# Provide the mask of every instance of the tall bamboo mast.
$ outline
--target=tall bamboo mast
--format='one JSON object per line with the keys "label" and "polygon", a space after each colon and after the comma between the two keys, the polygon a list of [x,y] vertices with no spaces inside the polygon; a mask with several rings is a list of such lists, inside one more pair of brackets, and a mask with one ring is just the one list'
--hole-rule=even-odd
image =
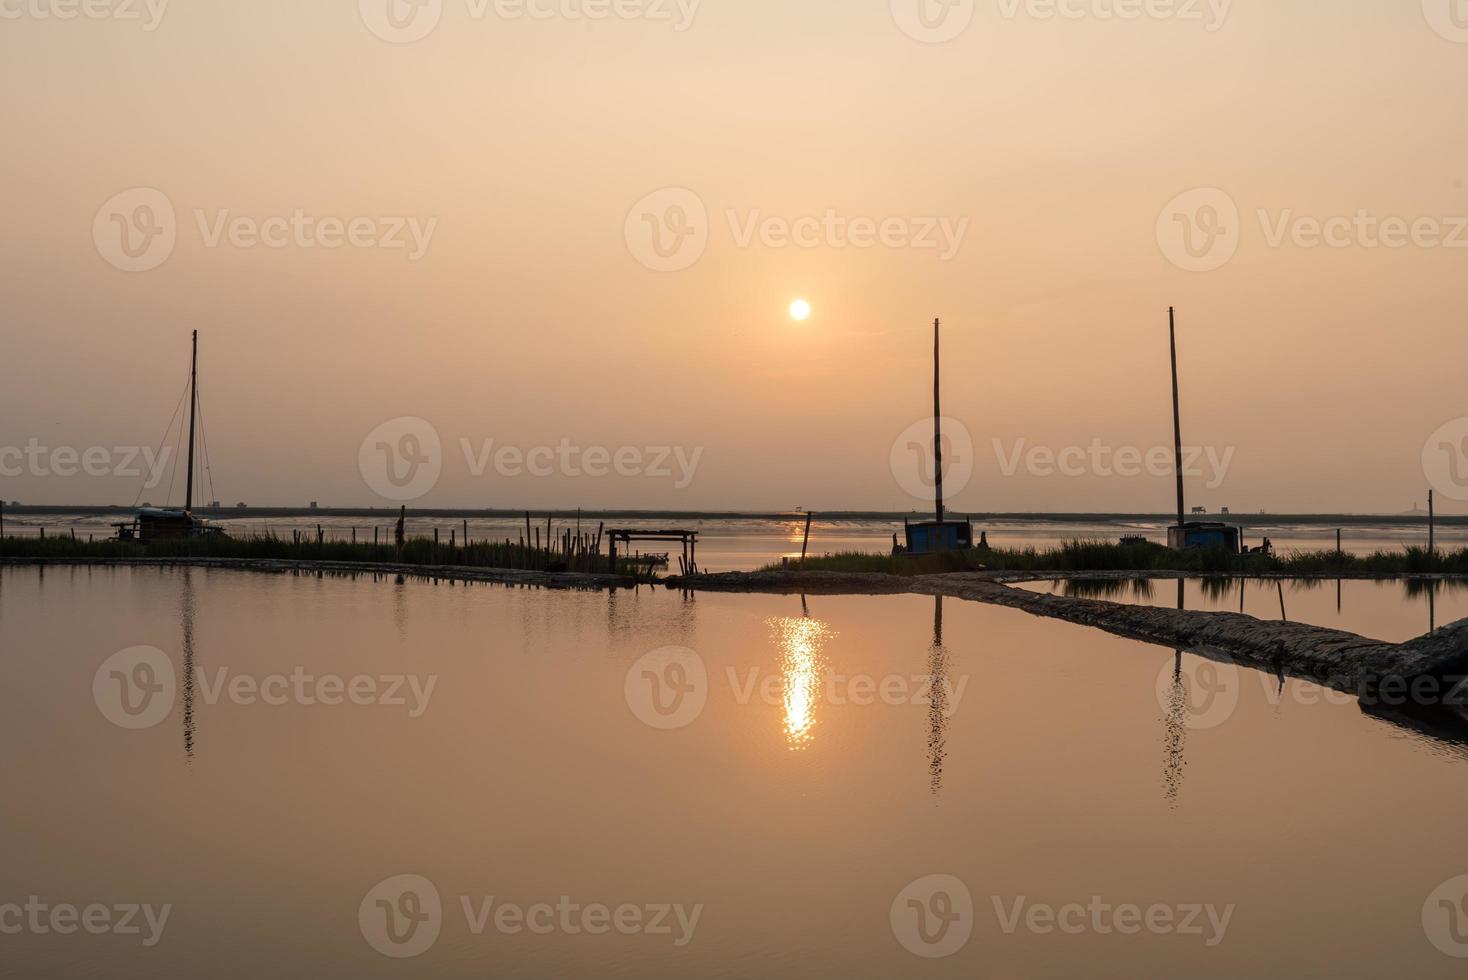
{"label": "tall bamboo mast", "polygon": [[194,475],[195,428],[196,424],[197,404],[197,330],[193,330],[192,337],[191,376],[190,385],[190,416],[188,454],[188,470],[187,474],[185,512],[191,512]]}
{"label": "tall bamboo mast", "polygon": [[1169,307],[1169,321],[1172,375],[1172,390],[1174,433],[1177,521],[1179,528],[1186,523],[1182,455],[1182,440],[1180,424],[1180,406],[1175,315],[1174,307]]}

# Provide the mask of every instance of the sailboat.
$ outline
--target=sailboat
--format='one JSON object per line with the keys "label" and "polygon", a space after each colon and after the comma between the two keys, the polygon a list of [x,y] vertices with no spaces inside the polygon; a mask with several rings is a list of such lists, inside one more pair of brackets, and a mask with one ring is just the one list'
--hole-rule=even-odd
{"label": "sailboat", "polygon": [[1225,522],[1187,521],[1184,486],[1176,325],[1175,309],[1169,307],[1169,327],[1171,356],[1175,470],[1177,519],[1175,525],[1168,528],[1168,547],[1175,550],[1184,550],[1194,548],[1221,548],[1234,554],[1241,551],[1241,528]]}
{"label": "sailboat", "polygon": [[159,539],[189,538],[224,534],[221,529],[194,515],[192,511],[194,482],[196,434],[198,415],[197,373],[198,355],[198,330],[192,331],[192,345],[189,390],[189,435],[185,502],[182,509],[142,507],[131,522],[115,524],[119,540],[134,540],[144,543]]}
{"label": "sailboat", "polygon": [[899,554],[924,555],[942,551],[966,550],[973,547],[973,522],[946,520],[943,493],[943,459],[942,454],[940,344],[941,320],[934,320],[934,435],[933,454],[936,520],[915,523],[904,520],[905,548],[896,549]]}

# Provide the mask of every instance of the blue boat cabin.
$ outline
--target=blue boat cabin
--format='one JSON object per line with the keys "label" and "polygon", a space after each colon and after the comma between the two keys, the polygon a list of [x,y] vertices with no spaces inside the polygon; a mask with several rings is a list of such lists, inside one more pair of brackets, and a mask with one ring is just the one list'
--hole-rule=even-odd
{"label": "blue boat cabin", "polygon": [[938,551],[966,550],[973,547],[973,532],[972,523],[968,521],[930,521],[917,523],[907,523],[905,527],[906,537],[906,553],[914,555],[929,554]]}
{"label": "blue boat cabin", "polygon": [[1232,553],[1238,553],[1241,549],[1241,540],[1240,529],[1236,526],[1220,522],[1187,522],[1168,528],[1168,546],[1175,550],[1184,550],[1194,548],[1221,548]]}

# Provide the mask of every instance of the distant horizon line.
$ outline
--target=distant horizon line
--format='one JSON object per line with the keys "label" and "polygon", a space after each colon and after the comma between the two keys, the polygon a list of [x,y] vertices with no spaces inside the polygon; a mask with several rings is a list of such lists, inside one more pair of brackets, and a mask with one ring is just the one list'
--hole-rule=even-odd
{"label": "distant horizon line", "polygon": [[[470,517],[522,519],[527,513],[533,517],[620,517],[636,519],[659,517],[681,517],[705,519],[793,519],[807,516],[828,520],[895,520],[931,514],[931,509],[893,510],[757,510],[649,508],[495,508],[407,506],[409,517]],[[404,504],[377,506],[195,506],[194,512],[207,515],[234,515],[268,517],[307,517],[396,516]],[[1139,520],[1174,522],[1177,514],[1164,512],[1092,511],[949,511],[970,520],[1052,520],[1064,522]],[[1387,513],[1355,512],[1219,512],[1188,514],[1190,518],[1245,520],[1257,518],[1315,522],[1333,520],[1345,522],[1366,520],[1399,522],[1424,521],[1428,515],[1426,511]],[[0,501],[5,513],[55,514],[95,514],[124,513],[137,510],[141,505],[104,504],[11,504]],[[1468,514],[1436,514],[1439,522],[1468,523]]]}

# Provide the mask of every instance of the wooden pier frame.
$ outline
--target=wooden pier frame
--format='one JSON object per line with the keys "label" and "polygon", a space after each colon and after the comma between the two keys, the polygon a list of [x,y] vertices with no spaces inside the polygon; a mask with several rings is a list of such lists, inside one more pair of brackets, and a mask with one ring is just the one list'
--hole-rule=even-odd
{"label": "wooden pier frame", "polygon": [[682,553],[680,569],[682,574],[697,574],[696,547],[699,532],[679,529],[661,530],[607,529],[605,533],[608,543],[608,569],[614,575],[616,571],[620,544],[623,551],[627,551],[632,541],[680,542],[682,548]]}

